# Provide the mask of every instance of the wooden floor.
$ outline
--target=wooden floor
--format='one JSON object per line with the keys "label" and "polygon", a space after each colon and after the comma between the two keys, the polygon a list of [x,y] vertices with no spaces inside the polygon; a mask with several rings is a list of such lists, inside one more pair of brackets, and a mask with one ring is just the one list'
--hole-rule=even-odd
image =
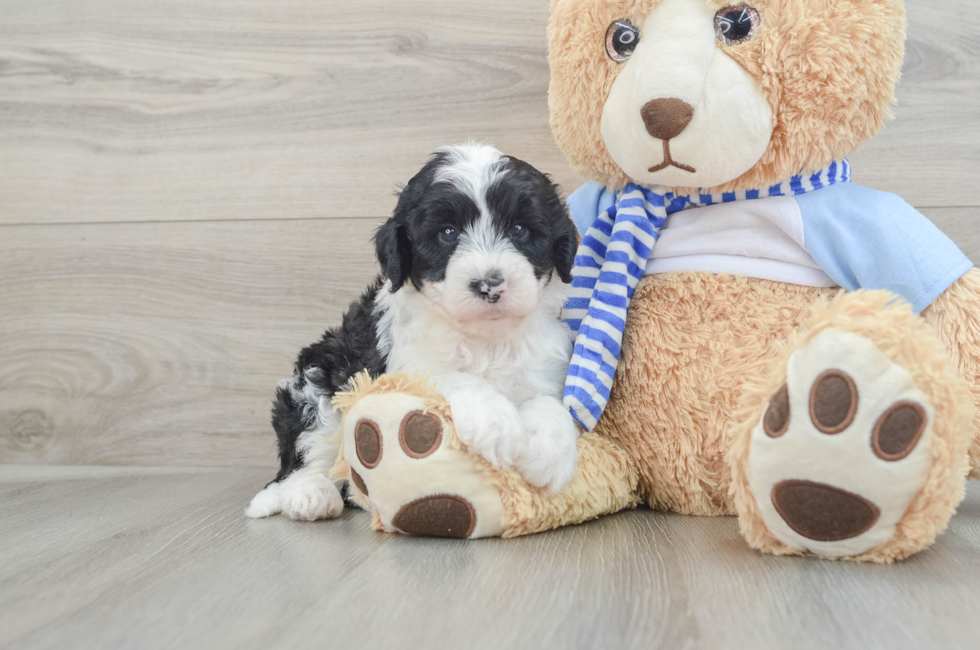
{"label": "wooden floor", "polygon": [[0,466],[0,648],[70,649],[360,649],[643,648],[812,648],[817,649],[976,648],[980,630],[980,486],[975,483],[949,530],[932,549],[898,565],[883,567],[759,556],[746,547],[732,518],[694,518],[643,510],[615,515],[581,526],[516,540],[442,541],[371,533],[367,513],[349,510],[338,522],[300,523],[280,518],[256,521],[242,517],[242,507],[267,477],[261,470],[195,470]]}
{"label": "wooden floor", "polygon": [[[558,151],[548,128],[545,0],[466,0],[0,0],[0,464],[0,648],[451,648],[978,647],[980,624],[980,487],[976,486],[936,548],[897,566],[884,568],[760,557],[746,548],[732,519],[698,519],[639,511],[528,539],[463,543],[388,537],[371,533],[362,513],[324,524],[245,520],[241,508],[271,475],[276,456],[267,411],[277,379],[290,374],[295,353],[335,321],[375,272],[370,236],[394,206],[393,193],[437,146],[473,138],[488,141],[552,174],[570,192],[581,182]],[[980,260],[980,49],[975,27],[976,0],[908,0],[910,43],[894,122],[851,158],[857,182],[901,194],[947,232],[974,261]]]}

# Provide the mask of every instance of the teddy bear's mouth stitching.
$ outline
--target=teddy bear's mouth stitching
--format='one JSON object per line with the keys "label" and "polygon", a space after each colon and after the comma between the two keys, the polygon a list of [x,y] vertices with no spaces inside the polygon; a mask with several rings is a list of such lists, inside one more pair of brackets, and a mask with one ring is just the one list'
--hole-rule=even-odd
{"label": "teddy bear's mouth stitching", "polygon": [[651,173],[657,172],[672,166],[690,173],[696,173],[696,169],[691,166],[682,164],[673,160],[670,150],[669,140],[663,140],[664,159],[663,163],[650,168],[648,171]]}

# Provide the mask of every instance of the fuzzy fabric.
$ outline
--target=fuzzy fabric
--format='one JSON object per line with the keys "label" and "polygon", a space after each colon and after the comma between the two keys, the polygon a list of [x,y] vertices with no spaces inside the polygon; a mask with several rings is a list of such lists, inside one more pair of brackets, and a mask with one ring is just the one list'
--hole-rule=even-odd
{"label": "fuzzy fabric", "polygon": [[792,336],[815,300],[839,291],[708,273],[672,273],[645,277],[637,289],[627,325],[622,360],[610,403],[595,432],[615,442],[629,454],[639,471],[639,494],[651,507],[694,515],[728,515],[736,513],[728,493],[729,473],[724,457],[727,446],[727,429],[739,400],[745,378],[765,374],[776,360],[775,344]]}
{"label": "fuzzy fabric", "polygon": [[594,434],[583,434],[578,443],[579,458],[574,478],[569,485],[557,495],[551,495],[528,484],[515,472],[488,471],[488,475],[499,491],[506,513],[503,525],[505,539],[544,531],[591,520],[603,515],[634,508],[641,502],[637,493],[638,473],[630,456],[616,445]]}
{"label": "fuzzy fabric", "polygon": [[779,360],[766,371],[750,375],[738,407],[733,416],[732,443],[726,459],[732,471],[730,493],[738,513],[741,532],[751,546],[761,551],[781,555],[797,555],[801,552],[777,540],[762,521],[756,501],[770,496],[753,494],[749,482],[749,448],[753,429],[757,426],[772,397],[786,381],[786,363],[793,352],[805,346],[821,333],[831,328],[859,335],[873,342],[881,352],[912,375],[916,385],[929,399],[936,413],[933,423],[932,464],[923,487],[907,509],[891,540],[863,554],[845,559],[885,563],[904,558],[930,545],[943,530],[965,493],[965,476],[969,469],[967,450],[975,437],[973,400],[967,383],[957,376],[947,353],[932,327],[923,319],[915,315],[907,303],[896,301],[890,292],[860,292],[840,294],[832,300],[819,300],[807,314],[798,332],[773,346],[772,354]]}
{"label": "fuzzy fabric", "polygon": [[[335,435],[335,441],[339,447],[339,458],[344,456],[344,441],[341,431],[345,422],[346,414],[355,403],[367,396],[395,393],[407,394],[423,399],[427,410],[442,418],[451,419],[451,412],[448,404],[429,378],[423,373],[401,373],[384,375],[376,379],[372,379],[369,373],[365,371],[355,376],[345,391],[338,393],[332,401],[333,407],[345,414]],[[447,432],[453,448],[459,449],[464,447],[455,435],[455,431]],[[342,462],[338,460],[338,468],[342,468]]]}
{"label": "fuzzy fabric", "polygon": [[933,327],[951,355],[952,363],[971,388],[976,411],[974,426],[976,436],[970,449],[971,479],[980,480],[980,270],[973,269],[943,293],[922,315]]}
{"label": "fuzzy fabric", "polygon": [[[628,455],[611,442],[588,433],[578,440],[579,457],[574,478],[557,496],[526,483],[516,472],[498,470],[480,456],[465,453],[465,460],[456,455],[440,459],[440,475],[455,470],[499,493],[503,514],[497,528],[503,537],[516,537],[590,520],[603,515],[634,507],[639,503],[636,490],[638,475]],[[430,379],[422,374],[390,374],[373,381],[366,372],[355,377],[348,390],[336,396],[333,403],[344,415],[335,439],[340,451],[331,475],[332,479],[351,481],[351,464],[345,457],[345,435],[349,415],[368,398],[382,396],[386,397],[385,408],[390,408],[396,397],[410,397],[422,400],[425,412],[436,415],[444,422],[443,433],[447,440],[449,449],[461,452],[468,451],[456,435],[448,403],[435,389]],[[377,503],[358,489],[351,489],[352,498],[358,505],[372,513],[372,526],[378,532],[399,532],[383,523],[379,509],[395,510],[404,503],[432,493],[433,480],[420,471],[413,476],[385,477],[385,481],[401,480],[403,484],[398,491],[398,503]],[[475,502],[478,517],[492,509]]]}
{"label": "fuzzy fabric", "polygon": [[[368,372],[361,372],[352,380],[347,390],[336,395],[331,404],[343,413],[342,420],[334,436],[334,441],[337,450],[336,463],[331,472],[331,479],[338,481],[351,481],[351,468],[345,457],[345,438],[344,433],[347,428],[347,415],[353,406],[362,399],[370,395],[401,394],[417,397],[424,401],[426,411],[432,413],[445,420],[451,420],[451,412],[448,404],[425,375],[400,373],[382,376],[374,381]],[[376,511],[367,497],[358,490],[351,490],[351,499],[364,509],[374,513],[375,530],[383,529]],[[453,449],[460,449],[464,447],[456,436],[454,428],[444,433]]]}
{"label": "fuzzy fabric", "polygon": [[[862,142],[874,136],[889,116],[904,54],[905,12],[902,0],[796,0],[758,0],[752,3],[765,17],[755,37],[742,45],[720,48],[758,81],[774,112],[774,130],[769,146],[756,166],[736,180],[707,191],[726,192],[770,185],[800,172],[810,173],[854,151]],[[600,50],[608,27],[616,19],[631,18],[638,23],[660,0],[552,0],[549,30],[551,79],[549,98],[552,130],[560,147],[580,175],[612,189],[623,188],[630,180],[610,156],[601,136],[601,112],[621,67]],[[733,3],[711,0],[719,8]],[[678,193],[690,193],[692,188],[677,188]]]}
{"label": "fuzzy fabric", "polygon": [[766,188],[719,194],[679,195],[629,184],[612,207],[598,218],[582,239],[573,270],[572,291],[561,317],[577,337],[564,392],[564,403],[578,423],[589,431],[594,430],[610,397],[613,382],[618,365],[629,304],[659,238],[659,233],[669,215],[691,208],[785,196],[799,196],[841,183],[850,183],[851,167],[846,159],[806,177],[796,176]]}

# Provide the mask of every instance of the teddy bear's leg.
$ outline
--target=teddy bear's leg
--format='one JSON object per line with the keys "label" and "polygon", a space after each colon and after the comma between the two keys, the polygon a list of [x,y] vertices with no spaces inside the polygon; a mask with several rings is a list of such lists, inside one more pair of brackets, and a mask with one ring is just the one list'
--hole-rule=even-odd
{"label": "teddy bear's leg", "polygon": [[[980,434],[980,270],[975,268],[955,283],[923,312],[923,317],[934,327],[950,354],[955,367],[967,382],[972,392],[976,410],[973,429]],[[980,480],[980,435],[976,435],[970,451],[971,471],[970,478]]]}
{"label": "teddy bear's leg", "polygon": [[340,453],[332,478],[351,480],[354,500],[373,513],[375,530],[424,536],[453,537],[469,539],[498,536],[509,537],[529,534],[588,520],[636,505],[637,474],[626,453],[610,442],[594,435],[584,435],[578,442],[579,458],[573,479],[565,489],[555,495],[527,483],[515,472],[498,470],[480,456],[468,453],[455,434],[450,407],[426,377],[392,374],[373,381],[365,376],[359,377],[352,390],[337,397],[335,403],[345,414],[338,434]]}
{"label": "teddy bear's leg", "polygon": [[966,382],[957,376],[932,326],[888,292],[855,292],[817,304],[797,335],[787,342],[771,375],[746,387],[728,455],[732,473],[732,492],[744,537],[756,549],[777,554],[811,553],[828,558],[886,562],[903,558],[928,546],[941,533],[964,494],[969,446],[973,438],[973,400]]}

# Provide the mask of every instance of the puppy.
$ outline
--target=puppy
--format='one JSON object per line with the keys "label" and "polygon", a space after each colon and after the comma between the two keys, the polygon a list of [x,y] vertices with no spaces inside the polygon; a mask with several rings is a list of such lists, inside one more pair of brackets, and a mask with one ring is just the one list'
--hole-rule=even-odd
{"label": "puppy", "polygon": [[341,417],[331,408],[331,398],[364,369],[374,376],[397,371],[427,371],[450,404],[458,438],[500,469],[516,469],[532,484],[557,492],[573,478],[579,429],[560,401],[572,349],[572,336],[559,317],[568,292],[577,245],[577,235],[556,186],[540,171],[489,146],[467,145],[440,149],[401,192],[393,217],[376,233],[376,250],[383,274],[345,314],[342,325],[299,354],[293,378],[280,382],[271,419],[278,438],[281,467],[276,479],[254,498],[245,513],[254,519],[280,513],[304,521],[338,516],[345,506],[341,493],[326,476],[337,457],[332,439]]}

